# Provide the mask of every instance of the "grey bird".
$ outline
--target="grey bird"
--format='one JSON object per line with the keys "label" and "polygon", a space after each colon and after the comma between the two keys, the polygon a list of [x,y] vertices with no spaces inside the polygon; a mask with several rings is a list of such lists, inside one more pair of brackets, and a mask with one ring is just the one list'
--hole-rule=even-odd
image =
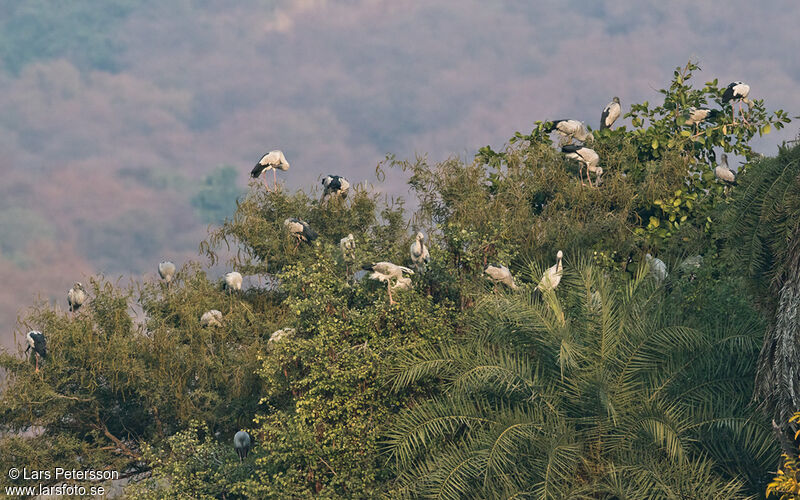
{"label": "grey bird", "polygon": [[649,253],[645,254],[645,259],[649,267],[649,271],[652,276],[660,283],[667,279],[668,273],[666,265],[663,261],[656,257],[654,257]]}
{"label": "grey bird", "polygon": [[242,463],[246,458],[251,447],[251,439],[249,435],[246,431],[240,430],[235,435],[233,440],[235,449],[238,456]]}
{"label": "grey bird", "polygon": [[[581,184],[584,186],[582,174],[585,165],[587,172],[587,177],[590,187],[599,186],[601,180],[600,178],[603,173],[602,167],[599,167],[599,156],[594,150],[583,146],[567,145],[562,147],[562,152],[566,153],[566,157],[572,159],[576,160],[580,163],[579,174]],[[589,173],[595,173],[595,184],[593,185]]]}
{"label": "grey bird", "polygon": [[544,131],[549,132],[555,130],[561,138],[559,144],[570,144],[574,138],[584,143],[591,142],[594,140],[594,136],[589,132],[584,123],[573,119],[559,119],[551,122],[552,124]]}
{"label": "grey bird", "polygon": [[563,272],[562,257],[563,259],[563,253],[560,249],[556,254],[557,260],[555,265],[549,268],[544,272],[539,284],[537,286],[537,290],[542,291],[547,290],[554,290],[560,282]]}
{"label": "grey bird", "polygon": [[158,272],[161,278],[168,284],[172,281],[176,272],[176,268],[175,264],[169,261],[161,261],[158,266]]}
{"label": "grey bird", "polygon": [[80,282],[75,282],[72,288],[68,291],[67,298],[68,303],[69,307],[69,311],[73,313],[77,311],[83,304],[87,298],[87,294]]}
{"label": "grey bird", "polygon": [[387,283],[387,287],[390,304],[394,304],[392,293],[393,279],[395,287],[400,280],[404,278],[404,273],[413,275],[415,273],[411,269],[388,262],[383,262],[364,264],[361,268],[372,272],[369,276],[370,279]]}
{"label": "grey bird", "polygon": [[328,175],[322,179],[323,191],[320,203],[333,196],[338,196],[344,199],[347,195],[351,184],[343,177],[338,175]]}
{"label": "grey bird", "polygon": [[27,346],[25,353],[32,349],[36,364],[35,372],[39,372],[39,358],[46,359],[47,357],[46,338],[42,332],[33,330],[35,331],[29,331],[26,336]]}
{"label": "grey bird", "polygon": [[306,222],[296,218],[288,218],[283,222],[292,237],[294,237],[297,241],[297,247],[301,242],[309,244],[319,236]]}
{"label": "grey bird", "polygon": [[514,278],[509,269],[502,265],[498,266],[488,265],[484,271],[488,278],[488,279],[492,281],[497,291],[497,284],[503,284],[514,290],[518,288],[514,281]]}
{"label": "grey bird", "polygon": [[604,109],[601,115],[601,122],[600,129],[610,128],[620,115],[621,111],[620,98],[615,96],[612,100]]}
{"label": "grey bird", "polygon": [[417,271],[424,274],[426,267],[430,261],[430,255],[427,247],[424,243],[425,235],[421,232],[417,232],[416,237],[410,248],[411,259]]}
{"label": "grey bird", "polygon": [[[257,164],[255,165],[251,171],[251,177],[256,179],[263,173],[269,170],[273,170],[274,183],[276,190],[277,188],[276,168],[284,171],[288,170],[290,166],[282,151],[278,150],[274,150],[263,155]],[[271,191],[265,175],[265,186],[268,191]]]}
{"label": "grey bird", "polygon": [[722,181],[726,184],[731,185],[737,185],[736,178],[735,174],[731,170],[728,165],[728,159],[727,154],[723,153],[721,156],[721,160],[719,164],[715,169],[715,174],[716,178]]}
{"label": "grey bird", "polygon": [[213,309],[204,313],[200,318],[200,322],[203,327],[222,327],[222,322],[223,316],[220,310]]}
{"label": "grey bird", "polygon": [[340,248],[345,259],[346,260],[353,260],[355,257],[355,250],[356,246],[354,237],[352,232],[345,237],[340,240]]}

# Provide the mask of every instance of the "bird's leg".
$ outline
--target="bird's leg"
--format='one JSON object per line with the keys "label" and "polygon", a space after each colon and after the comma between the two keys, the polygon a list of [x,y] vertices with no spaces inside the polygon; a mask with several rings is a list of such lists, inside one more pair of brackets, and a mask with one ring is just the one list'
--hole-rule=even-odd
{"label": "bird's leg", "polygon": [[277,193],[277,182],[276,171],[277,170],[273,169],[274,183],[275,189]]}
{"label": "bird's leg", "polygon": [[269,187],[268,180],[268,173],[267,175],[265,170],[264,175],[264,183],[265,187],[268,192],[271,192],[270,185]]}
{"label": "bird's leg", "polygon": [[35,372],[37,373],[39,372],[38,361],[38,355],[34,354],[35,362],[36,366],[35,367]]}
{"label": "bird's leg", "polygon": [[579,177],[581,185],[581,186],[585,186],[585,184],[583,181],[582,172],[583,174],[583,166],[584,165],[580,164],[579,169]]}
{"label": "bird's leg", "polygon": [[391,280],[387,280],[387,287],[390,303],[390,305],[394,305],[396,303],[395,302],[392,297],[391,286]]}
{"label": "bird's leg", "polygon": [[595,187],[591,179],[591,174],[589,170],[587,165],[587,169],[586,171],[587,175],[587,179],[589,183],[590,187]]}

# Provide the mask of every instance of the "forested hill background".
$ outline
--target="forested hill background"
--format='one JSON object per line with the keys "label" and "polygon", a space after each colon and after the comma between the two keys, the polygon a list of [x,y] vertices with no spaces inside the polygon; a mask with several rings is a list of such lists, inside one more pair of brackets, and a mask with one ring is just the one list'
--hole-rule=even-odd
{"label": "forested hill background", "polygon": [[[543,11],[535,4],[445,0],[422,2],[245,0],[240,2],[104,0],[0,2],[0,280],[7,285],[0,290],[0,344],[9,344],[17,311],[40,293],[44,299],[62,301],[71,282],[99,272],[112,276],[150,273],[163,257],[179,263],[197,255],[197,242],[205,238],[207,226],[234,212],[236,197],[246,188],[247,172],[264,150],[280,147],[293,163],[286,181],[290,189],[316,185],[319,174],[340,173],[357,182],[371,177],[375,166],[388,152],[407,159],[420,152],[437,161],[455,153],[467,157],[483,144],[499,147],[516,130],[530,130],[535,119],[576,117],[595,127],[602,108],[612,95],[620,95],[624,107],[653,98],[654,90],[670,79],[672,68],[692,57],[703,65],[696,79],[748,80],[754,98],[768,97],[771,108],[800,110],[800,59],[787,56],[786,48],[797,46],[796,22],[800,5],[792,0],[773,2],[766,9],[741,1],[717,5],[683,1],[646,6],[634,1],[569,1]],[[774,154],[776,145],[797,133],[794,127],[774,132],[753,144],[764,153]]]}

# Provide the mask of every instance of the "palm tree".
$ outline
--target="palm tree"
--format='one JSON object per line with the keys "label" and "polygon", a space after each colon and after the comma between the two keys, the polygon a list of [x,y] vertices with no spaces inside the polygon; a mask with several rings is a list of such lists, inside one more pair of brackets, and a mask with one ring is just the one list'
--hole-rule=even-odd
{"label": "palm tree", "polygon": [[401,414],[386,442],[398,472],[395,493],[411,497],[462,498],[686,498],[744,498],[747,490],[756,491],[774,452],[768,426],[747,407],[760,334],[745,324],[734,330],[709,328],[706,332],[681,326],[661,305],[661,288],[642,270],[620,290],[588,263],[579,263],[566,270],[560,288],[537,299],[533,291],[541,269],[530,265],[529,282],[519,293],[485,297],[478,305],[466,339],[410,353],[397,368],[395,383],[398,389],[432,379],[436,391]]}
{"label": "palm tree", "polygon": [[[729,214],[729,229],[733,250],[740,261],[746,264],[754,294],[759,300],[769,320],[758,362],[754,396],[763,406],[776,422],[785,423],[800,406],[800,316],[796,313],[800,307],[800,215],[800,145],[792,148],[781,148],[777,157],[761,159],[749,167],[742,177]],[[794,455],[794,450],[785,450]]]}

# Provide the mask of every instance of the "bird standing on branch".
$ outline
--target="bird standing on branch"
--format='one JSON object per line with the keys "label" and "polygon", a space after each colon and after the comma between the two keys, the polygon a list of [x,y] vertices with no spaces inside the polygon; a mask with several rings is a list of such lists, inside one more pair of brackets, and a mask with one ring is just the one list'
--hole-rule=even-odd
{"label": "bird standing on branch", "polygon": [[372,271],[368,278],[387,283],[387,288],[390,304],[395,304],[392,295],[392,280],[396,281],[394,282],[395,287],[403,277],[404,273],[414,275],[414,270],[385,261],[376,263],[364,264],[361,269]]}
{"label": "bird standing on branch", "polygon": [[[747,122],[742,110],[742,101],[747,102],[749,107],[750,102],[747,100],[750,90],[750,86],[740,81],[736,81],[729,84],[723,94],[722,99],[723,104],[724,104],[732,100],[739,100],[739,113],[745,123]],[[735,115],[732,104],[732,114],[733,122],[735,125]]]}
{"label": "bird standing on branch", "polygon": [[248,433],[242,430],[240,430],[235,434],[233,442],[234,442],[234,447],[239,458],[242,463],[246,458],[251,447],[251,439]]}
{"label": "bird standing on branch", "polygon": [[728,165],[728,158],[726,153],[721,154],[721,160],[719,164],[715,169],[715,174],[716,178],[726,184],[726,188],[729,185],[737,185],[735,178],[735,174],[731,170]]}
{"label": "bird standing on branch", "polygon": [[158,272],[160,277],[169,285],[173,279],[176,272],[176,268],[175,264],[169,261],[161,261],[158,266]]}
{"label": "bird standing on branch", "polygon": [[[274,184],[277,191],[277,185],[276,168],[284,171],[288,170],[290,165],[286,159],[283,152],[279,150],[274,150],[264,154],[257,164],[255,165],[251,171],[251,178],[258,178],[263,173],[269,170],[273,170]],[[268,191],[271,191],[266,179],[266,173],[265,175],[265,186]]]}
{"label": "bird standing on branch", "polygon": [[411,259],[417,271],[424,274],[427,265],[430,261],[430,255],[427,247],[424,243],[425,235],[421,232],[417,232],[415,242],[411,244],[410,251]]}
{"label": "bird standing on branch", "polygon": [[543,274],[539,284],[537,286],[537,290],[543,292],[546,290],[554,290],[560,282],[563,272],[562,257],[563,259],[563,253],[560,249],[556,254],[557,260],[555,265],[547,269]]}
{"label": "bird standing on branch", "polygon": [[544,130],[551,133],[554,129],[561,138],[558,144],[571,144],[573,139],[577,139],[583,143],[592,142],[594,137],[582,122],[572,119],[562,119],[552,121],[550,126]]}
{"label": "bird standing on branch", "polygon": [[603,173],[603,169],[599,165],[599,155],[592,149],[583,146],[569,145],[562,146],[562,152],[566,153],[566,157],[578,161],[580,165],[579,174],[581,185],[585,185],[582,176],[584,165],[587,170],[587,177],[590,187],[594,187],[589,172],[595,173],[596,177],[595,185],[599,186],[600,182],[600,178]]}
{"label": "bird standing on branch", "polygon": [[320,202],[321,203],[333,196],[340,196],[343,200],[347,196],[350,184],[344,177],[337,175],[328,175],[322,179],[322,184],[324,188]]}
{"label": "bird standing on branch", "polygon": [[290,235],[296,239],[297,243],[296,248],[300,246],[298,245],[302,242],[309,244],[319,236],[306,222],[296,218],[287,218],[284,223],[288,230]]}
{"label": "bird standing on branch", "polygon": [[43,333],[39,331],[29,331],[26,336],[28,346],[25,351],[26,354],[30,349],[34,350],[32,354],[35,359],[36,366],[35,371],[39,373],[39,358],[46,359],[47,357],[46,339]]}
{"label": "bird standing on branch", "polygon": [[67,298],[68,303],[69,307],[69,311],[72,313],[76,312],[82,305],[85,301],[87,297],[87,294],[84,289],[82,284],[79,282],[75,282],[72,288],[68,291]]}
{"label": "bird standing on branch", "polygon": [[498,266],[488,265],[484,271],[488,278],[493,282],[495,291],[497,291],[497,284],[501,283],[514,290],[518,288],[514,281],[514,279],[508,268],[502,265]]}
{"label": "bird standing on branch", "polygon": [[600,130],[610,128],[620,115],[621,111],[620,98],[615,96],[612,100],[604,109],[601,115],[601,119]]}

